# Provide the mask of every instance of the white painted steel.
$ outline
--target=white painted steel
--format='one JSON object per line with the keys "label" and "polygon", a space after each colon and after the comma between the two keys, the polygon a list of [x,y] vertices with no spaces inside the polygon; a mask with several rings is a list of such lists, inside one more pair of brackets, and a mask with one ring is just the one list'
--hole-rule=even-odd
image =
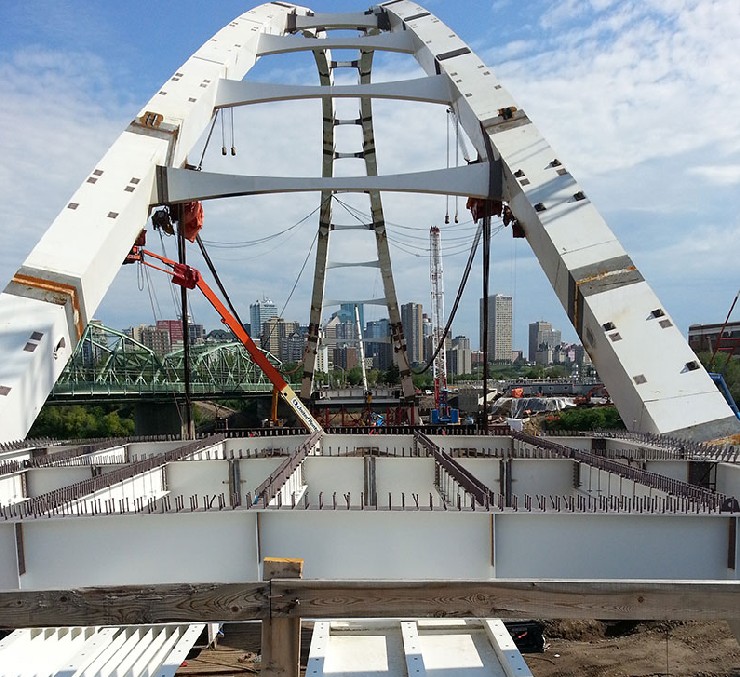
{"label": "white painted steel", "polygon": [[[434,463],[428,458],[374,458],[378,507],[361,509],[365,467],[362,457],[310,456],[281,490],[283,510],[246,508],[218,510],[217,494],[228,492],[228,462],[220,460],[170,463],[172,511],[148,513],[79,516],[80,506],[91,505],[89,497],[64,508],[64,516],[44,515],[0,522],[0,589],[23,589],[197,581],[235,582],[256,579],[262,556],[304,558],[306,578],[450,578],[490,579],[528,577],[719,580],[737,577],[737,570],[727,570],[729,526],[736,516],[713,513],[645,514],[559,511],[549,496],[663,496],[662,492],[581,464],[578,494],[564,486],[573,461],[514,459],[511,463],[514,491],[520,498],[519,509],[456,510],[458,495],[464,508],[471,503],[459,486],[442,472],[440,483],[450,502],[445,511],[435,485]],[[274,470],[281,458],[239,460],[242,498]],[[461,464],[489,484],[496,484],[500,459],[460,459]],[[738,496],[738,474],[734,465],[720,464],[717,473],[723,487]],[[524,491],[543,491],[545,509],[524,510]],[[151,493],[150,481],[143,476],[130,484],[131,497]],[[24,574],[17,575],[16,530],[22,524]],[[306,511],[301,499],[305,490],[311,506]],[[295,491],[297,509],[289,509]],[[175,506],[178,495],[183,499],[181,510]],[[197,475],[208,478],[199,488]],[[429,511],[430,492],[435,511]],[[383,436],[367,436],[371,442]],[[537,463],[544,469],[538,477]]]}
{"label": "white painted steel", "polygon": [[531,673],[500,621],[410,620],[387,619],[375,621],[337,621],[317,623],[314,628],[306,674],[329,677],[352,676],[424,677],[430,674],[439,677],[531,677]]}
{"label": "white painted steel", "polygon": [[363,97],[415,101],[448,105],[451,100],[449,79],[442,75],[415,79],[366,84],[321,86],[291,85],[245,81],[238,82],[226,79],[220,81],[216,103],[216,108],[222,108],[278,101],[311,99],[328,97],[335,98],[356,98]]}
{"label": "white painted steel", "polygon": [[34,677],[40,675],[56,675],[60,677],[96,677],[102,675],[135,675],[139,677],[168,677],[175,674],[188,650],[193,646],[205,624],[143,626],[46,628],[17,630],[0,642],[0,667],[2,674],[17,677]]}
{"label": "white painted steel", "polygon": [[411,677],[426,677],[427,673],[424,662],[419,636],[417,623],[414,621],[402,621],[400,624],[407,674]]}
{"label": "white painted steel", "polygon": [[[261,54],[310,49],[325,55],[330,48],[411,52],[430,77],[449,79],[453,110],[481,158],[503,162],[504,198],[523,227],[528,240],[604,380],[627,425],[633,430],[679,433],[701,439],[738,430],[740,426],[702,368],[693,368],[696,360],[667,313],[601,217],[553,151],[488,68],[453,31],[413,1],[403,0],[382,6],[392,29],[355,36],[316,38],[285,34],[298,27],[296,16],[291,27],[288,14],[308,15],[308,10],[281,3],[264,4],[238,17],[193,55],[153,97],[105,155],[54,222],[0,298],[0,353],[14,357],[0,363],[0,418],[4,421],[0,439],[23,438],[88,321],[117,272],[111,261],[121,261],[144,222],[154,197],[154,166],[179,167],[213,115],[224,79],[240,80]],[[268,185],[266,177],[224,178],[204,192],[184,189],[188,197],[208,197],[279,190],[403,190],[492,197],[483,166],[400,177],[381,177],[348,182],[334,179],[276,179]],[[376,15],[362,15],[358,29],[378,22]],[[172,196],[177,200],[177,180],[173,171],[169,180]],[[356,14],[343,19],[326,17],[331,21],[355,23]],[[445,186],[434,182],[443,175]],[[214,182],[201,174],[200,182]]]}
{"label": "white painted steel", "polygon": [[507,677],[533,677],[531,672],[524,658],[517,648],[510,634],[501,620],[495,619],[483,620],[483,626],[503,668]]}
{"label": "white painted steel", "polygon": [[9,505],[19,503],[26,499],[23,483],[23,472],[16,473],[0,476],[0,505]]}
{"label": "white painted steel", "polygon": [[377,28],[378,22],[378,15],[374,12],[370,11],[363,13],[358,12],[352,13],[316,13],[305,16],[300,15],[296,17],[296,28],[300,30],[314,28],[325,28],[329,27],[334,28]]}
{"label": "white painted steel", "polygon": [[496,578],[585,578],[585,572],[598,572],[597,579],[721,580],[736,577],[736,572],[727,570],[728,523],[731,518],[718,516],[641,515],[631,518],[621,515],[566,515],[554,513],[544,515],[508,514],[494,515]]}
{"label": "white painted steel", "polygon": [[19,587],[17,554],[16,550],[15,529],[13,524],[2,524],[0,527],[0,589],[16,589]]}
{"label": "white painted steel", "polygon": [[84,480],[90,479],[92,475],[90,466],[75,466],[71,467],[54,467],[32,468],[25,471],[29,498],[37,497],[58,488],[70,486]]}
{"label": "white painted steel", "polygon": [[259,194],[320,191],[325,190],[339,192],[362,192],[376,190],[391,192],[407,192],[433,194],[445,194],[486,198],[489,194],[489,165],[482,163],[475,163],[470,165],[422,172],[377,176],[315,177],[288,177],[232,175],[172,168],[167,170],[165,191],[159,196],[162,202],[175,203]]}
{"label": "white painted steel", "polygon": [[[80,587],[90,585],[114,585],[125,580],[133,584],[190,582],[199,581],[232,582],[258,580],[257,511],[209,512],[121,515],[100,520],[94,517],[39,520],[23,523],[27,573],[20,577],[21,589]],[[0,529],[0,542],[11,544],[11,554],[15,548],[12,524],[1,524]],[[18,571],[14,562],[9,572]]]}
{"label": "white painted steel", "polygon": [[740,430],[740,425],[702,367],[692,371],[686,365],[698,361],[662,305],[560,159],[493,74],[455,33],[413,1],[402,0],[385,4],[393,30],[414,33],[418,47],[414,57],[428,75],[447,74],[456,90],[453,107],[463,127],[481,156],[502,161],[504,168],[504,197],[526,233],[526,237],[606,385],[626,424],[632,430],[679,433],[701,440]]}
{"label": "white painted steel", "polygon": [[260,38],[257,50],[257,56],[315,50],[354,50],[371,51],[375,50],[406,53],[413,53],[416,47],[413,34],[405,32],[397,32],[389,33],[385,32],[375,35],[313,38],[291,35],[283,36],[263,33]]}

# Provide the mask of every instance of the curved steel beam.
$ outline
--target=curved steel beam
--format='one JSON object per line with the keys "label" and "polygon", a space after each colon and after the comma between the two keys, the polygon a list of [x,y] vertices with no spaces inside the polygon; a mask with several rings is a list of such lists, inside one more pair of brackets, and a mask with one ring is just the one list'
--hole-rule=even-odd
{"label": "curved steel beam", "polygon": [[421,12],[418,4],[409,0],[394,0],[381,5],[388,14],[391,30],[415,35],[415,59],[428,75],[447,74],[453,87],[453,109],[481,157],[502,162],[503,197],[526,234],[526,238],[581,339],[629,430],[679,434],[698,439],[709,439],[740,431],[740,424],[657,297],[573,176],[493,73],[454,32],[432,14]]}

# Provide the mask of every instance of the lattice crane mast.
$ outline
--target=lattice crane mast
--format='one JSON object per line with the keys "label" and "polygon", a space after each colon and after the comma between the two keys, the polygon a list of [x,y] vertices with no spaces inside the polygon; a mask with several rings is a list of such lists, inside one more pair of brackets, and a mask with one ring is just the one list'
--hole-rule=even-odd
{"label": "lattice crane mast", "polygon": [[433,422],[449,422],[450,412],[447,397],[446,354],[444,330],[444,292],[440,229],[434,225],[430,229],[430,266],[433,351],[437,352],[432,364],[434,385],[434,410],[436,414],[432,414]]}

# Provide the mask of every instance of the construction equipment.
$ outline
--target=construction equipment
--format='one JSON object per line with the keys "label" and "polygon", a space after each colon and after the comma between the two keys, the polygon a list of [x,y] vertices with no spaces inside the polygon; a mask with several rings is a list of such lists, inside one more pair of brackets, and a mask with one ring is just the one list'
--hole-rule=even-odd
{"label": "construction equipment", "polygon": [[608,392],[603,384],[597,384],[584,394],[576,396],[573,400],[575,405],[580,406],[580,405],[589,406],[592,404],[592,397],[597,396],[605,399],[607,404],[609,404],[610,400]]}
{"label": "construction equipment", "polygon": [[432,424],[459,424],[459,413],[457,409],[450,408],[447,401],[446,356],[444,324],[443,326],[444,306],[443,271],[441,257],[440,229],[434,225],[430,230],[430,265],[432,312],[432,336],[433,342],[432,349],[437,352],[433,362],[434,396],[434,407],[431,412],[430,419]]}
{"label": "construction equipment", "polygon": [[[324,432],[321,426],[315,419],[277,369],[257,346],[247,332],[204,280],[198,270],[145,249],[136,243],[124,262],[129,263],[138,262],[149,267],[166,273],[172,276],[172,283],[190,289],[198,288],[220,316],[223,323],[227,325],[249,353],[254,362],[261,368],[274,387],[272,402],[276,403],[278,397],[282,398],[294,412],[301,423],[311,432]],[[147,260],[147,257],[156,259],[168,267],[163,268]],[[276,407],[273,404],[273,417]]]}

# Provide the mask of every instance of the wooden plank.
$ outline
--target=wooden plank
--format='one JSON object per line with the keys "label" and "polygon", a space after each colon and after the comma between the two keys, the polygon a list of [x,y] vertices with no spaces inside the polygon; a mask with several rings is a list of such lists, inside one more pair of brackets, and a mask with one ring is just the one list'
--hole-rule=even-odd
{"label": "wooden plank", "polygon": [[269,583],[258,582],[234,584],[180,584],[164,585],[84,588],[72,590],[26,591],[0,591],[0,627],[19,628],[50,626],[147,624],[167,622],[194,622],[198,621],[229,622],[260,619],[269,615]]}
{"label": "wooden plank", "polygon": [[688,620],[740,619],[740,581],[699,582],[693,581],[547,581],[537,580],[515,581],[311,581],[273,580],[271,590],[273,601],[271,612],[273,617],[283,615],[317,619],[405,617],[418,618],[546,618]]}
{"label": "wooden plank", "polygon": [[144,624],[162,622],[236,622],[266,619],[272,615],[273,620],[308,618],[316,619],[398,617],[417,618],[546,618],[690,620],[726,619],[740,621],[740,581],[603,581],[581,580],[431,581],[325,581],[274,579],[269,582],[214,584],[188,584],[85,588],[72,590],[0,592],[0,627],[17,628],[46,626]]}
{"label": "wooden plank", "polygon": [[[261,674],[265,677],[300,677],[300,641],[301,617],[293,614],[289,617],[276,618],[271,616],[262,620],[261,662]],[[303,571],[303,560],[266,557],[263,562],[263,580],[268,581],[278,578],[285,580],[290,579],[300,579]],[[271,609],[277,599],[271,590],[269,600]],[[283,605],[287,609],[291,608],[291,602]]]}

